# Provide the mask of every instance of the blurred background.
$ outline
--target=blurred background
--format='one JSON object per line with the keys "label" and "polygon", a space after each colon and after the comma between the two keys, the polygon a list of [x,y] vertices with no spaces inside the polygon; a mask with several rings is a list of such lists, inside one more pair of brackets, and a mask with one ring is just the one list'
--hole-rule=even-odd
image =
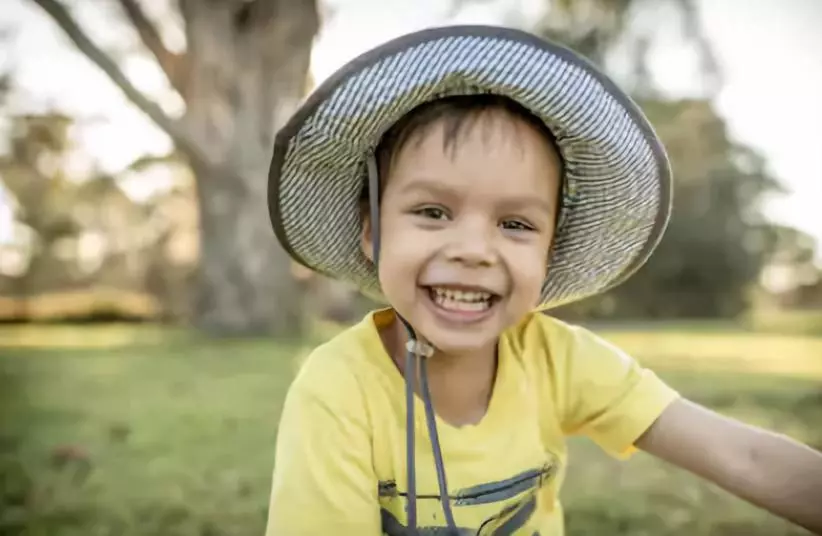
{"label": "blurred background", "polygon": [[[3,0],[0,15],[0,535],[261,535],[264,528],[276,428],[282,397],[301,357],[318,341],[360,318],[372,305],[349,288],[298,269],[277,246],[263,201],[274,133],[306,94],[349,58],[403,32],[450,23],[494,23],[522,28],[576,48],[617,80],[642,106],[670,150],[676,181],[673,219],[657,254],[631,281],[611,293],[555,312],[557,316],[587,325],[629,351],[692,399],[739,419],[774,429],[822,450],[822,128],[822,3],[812,0],[178,0]],[[681,535],[798,535],[804,532],[642,454],[627,463],[613,462],[586,441],[573,441],[570,476],[563,492],[570,534]]]}

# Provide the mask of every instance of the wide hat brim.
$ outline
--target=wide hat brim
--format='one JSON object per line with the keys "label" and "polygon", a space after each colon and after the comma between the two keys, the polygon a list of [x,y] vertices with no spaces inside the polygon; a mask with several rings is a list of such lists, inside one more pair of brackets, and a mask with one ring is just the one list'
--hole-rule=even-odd
{"label": "wide hat brim", "polygon": [[271,221],[278,240],[295,261],[321,274],[350,283],[372,298],[384,301],[374,266],[360,250],[361,217],[360,196],[367,177],[367,162],[386,130],[418,105],[447,95],[490,93],[511,98],[540,118],[554,134],[564,163],[564,188],[562,216],[541,298],[541,309],[564,305],[604,292],[623,282],[645,263],[663,235],[671,210],[671,171],[664,148],[643,113],[629,97],[585,59],[570,50],[516,29],[484,26],[446,26],[411,33],[388,42],[352,60],[317,88],[277,135],[269,174],[268,201]]}

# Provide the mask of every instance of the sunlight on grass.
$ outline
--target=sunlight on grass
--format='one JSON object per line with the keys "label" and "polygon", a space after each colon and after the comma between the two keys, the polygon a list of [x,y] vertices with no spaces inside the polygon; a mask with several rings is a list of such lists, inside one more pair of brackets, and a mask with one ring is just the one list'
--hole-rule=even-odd
{"label": "sunlight on grass", "polygon": [[100,325],[66,324],[38,324],[0,325],[0,348],[67,348],[116,348],[139,344],[159,344],[175,337],[185,337],[185,331],[148,324],[144,325],[134,324],[113,324]]}
{"label": "sunlight on grass", "polygon": [[600,332],[601,335],[648,365],[694,370],[737,371],[782,374],[822,379],[822,337],[760,333],[696,333],[648,330],[644,331],[630,331]]}

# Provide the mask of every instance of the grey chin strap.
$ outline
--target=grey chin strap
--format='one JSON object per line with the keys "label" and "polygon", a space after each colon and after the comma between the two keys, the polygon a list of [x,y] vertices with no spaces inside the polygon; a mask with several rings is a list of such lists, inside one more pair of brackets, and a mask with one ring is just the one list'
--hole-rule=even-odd
{"label": "grey chin strap", "polygon": [[[407,320],[397,314],[405,329],[407,337],[406,347],[406,357],[404,370],[406,398],[406,462],[408,486],[407,493],[407,521],[409,530],[415,531],[417,527],[417,504],[415,458],[415,419],[414,412],[417,371],[419,367],[422,396],[426,415],[426,422],[432,448],[437,476],[440,500],[449,533],[457,536],[458,532],[453,518],[444,465],[436,424],[436,420],[428,382],[426,362],[434,353],[433,347],[419,340],[413,328]],[[376,158],[370,154],[367,160],[369,198],[373,251],[373,262],[376,270],[379,266],[380,242],[380,193],[379,174]]]}

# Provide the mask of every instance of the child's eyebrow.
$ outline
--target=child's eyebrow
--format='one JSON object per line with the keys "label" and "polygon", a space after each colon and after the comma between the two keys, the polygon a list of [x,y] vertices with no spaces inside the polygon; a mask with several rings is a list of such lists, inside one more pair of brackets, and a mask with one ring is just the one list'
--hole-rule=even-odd
{"label": "child's eyebrow", "polygon": [[441,181],[425,178],[413,178],[405,183],[399,191],[404,194],[417,192],[442,195],[445,196],[453,196],[457,194],[453,189],[445,185]]}
{"label": "child's eyebrow", "polygon": [[547,200],[538,197],[528,196],[518,196],[516,197],[509,197],[504,199],[500,205],[507,210],[533,210],[549,216],[554,214],[556,210],[553,203]]}

